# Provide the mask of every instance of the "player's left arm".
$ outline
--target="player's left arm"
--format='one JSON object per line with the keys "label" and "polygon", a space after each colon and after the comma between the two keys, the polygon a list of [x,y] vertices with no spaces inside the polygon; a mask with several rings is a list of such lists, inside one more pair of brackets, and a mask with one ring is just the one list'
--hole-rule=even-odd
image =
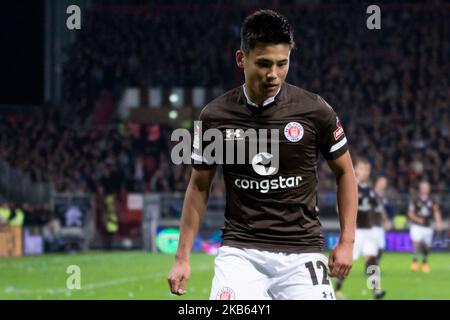
{"label": "player's left arm", "polygon": [[383,204],[383,206],[381,211],[381,215],[384,227],[386,230],[390,230],[392,227],[392,225],[388,216],[385,208]]}
{"label": "player's left arm", "polygon": [[382,214],[382,218],[384,226],[384,227],[386,230],[390,230],[392,227],[391,221],[390,220],[385,210],[383,210],[381,216]]}
{"label": "player's left arm", "polygon": [[336,176],[337,188],[337,196],[338,212],[340,224],[340,236],[338,245],[331,251],[329,260],[330,276],[345,277],[350,273],[353,261],[353,248],[355,237],[357,209],[358,205],[358,189],[352,162],[348,149],[345,153],[336,159],[332,159],[327,161],[330,168]]}
{"label": "player's left arm", "polygon": [[437,232],[441,232],[442,230],[442,221],[441,212],[438,204],[436,202],[433,207],[433,211],[435,222],[435,227]]}

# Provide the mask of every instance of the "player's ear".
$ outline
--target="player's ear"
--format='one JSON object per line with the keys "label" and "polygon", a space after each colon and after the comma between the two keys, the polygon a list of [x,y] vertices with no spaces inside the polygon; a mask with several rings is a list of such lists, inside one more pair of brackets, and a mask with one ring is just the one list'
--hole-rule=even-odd
{"label": "player's ear", "polygon": [[243,51],[239,50],[237,50],[235,55],[236,57],[236,62],[239,68],[244,68],[244,63],[245,55]]}

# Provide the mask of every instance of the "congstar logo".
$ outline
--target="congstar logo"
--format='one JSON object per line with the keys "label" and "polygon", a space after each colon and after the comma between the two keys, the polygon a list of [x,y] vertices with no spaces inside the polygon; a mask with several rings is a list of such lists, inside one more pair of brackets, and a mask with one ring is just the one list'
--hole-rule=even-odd
{"label": "congstar logo", "polygon": [[[294,188],[299,186],[302,180],[301,176],[290,177],[286,178],[278,175],[278,178],[260,180],[238,179],[235,180],[235,184],[238,188],[246,190],[248,189],[253,190],[258,190],[262,193],[266,193],[272,190],[291,188]],[[255,172],[259,175],[264,176],[274,175],[278,172],[278,168],[271,165],[272,154],[265,152],[260,152],[253,157],[252,162],[252,167]]]}
{"label": "congstar logo", "polygon": [[271,154],[266,152],[262,152],[255,155],[252,160],[252,166],[254,171],[258,174],[264,176],[272,175],[277,173],[278,169],[279,168],[273,167],[271,166],[267,167],[268,164],[272,164],[270,159],[274,156]]}

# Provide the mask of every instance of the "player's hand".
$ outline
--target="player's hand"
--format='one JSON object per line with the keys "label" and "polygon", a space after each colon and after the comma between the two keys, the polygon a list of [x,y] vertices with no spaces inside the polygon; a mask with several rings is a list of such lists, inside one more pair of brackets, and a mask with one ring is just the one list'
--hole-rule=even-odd
{"label": "player's hand", "polygon": [[421,217],[416,217],[416,222],[419,224],[424,224],[425,223],[425,219]]}
{"label": "player's hand", "polygon": [[330,272],[329,273],[330,277],[345,278],[349,274],[352,267],[353,261],[353,243],[341,242],[330,252],[329,261],[329,268]]}
{"label": "player's hand", "polygon": [[182,295],[186,293],[186,283],[190,276],[190,266],[188,261],[176,261],[173,267],[168,276],[168,281],[171,293],[178,295]]}
{"label": "player's hand", "polygon": [[440,233],[443,229],[442,224],[440,223],[436,223],[435,228],[437,233]]}
{"label": "player's hand", "polygon": [[384,226],[385,230],[387,230],[387,231],[391,229],[392,227],[392,225],[390,221],[385,221]]}

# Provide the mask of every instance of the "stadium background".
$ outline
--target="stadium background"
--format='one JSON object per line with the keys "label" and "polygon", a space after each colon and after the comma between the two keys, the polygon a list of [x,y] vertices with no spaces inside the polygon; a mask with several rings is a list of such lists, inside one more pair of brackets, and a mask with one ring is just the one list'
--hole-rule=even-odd
{"label": "stadium background", "polygon": [[[246,1],[245,5],[238,1],[47,1],[10,2],[1,13],[2,47],[0,59],[2,85],[0,105],[0,203],[12,213],[0,226],[0,299],[180,299],[169,294],[166,281],[176,247],[183,195],[191,167],[171,164],[171,131],[179,127],[190,129],[200,110],[208,101],[243,82],[241,71],[235,66],[234,53],[239,44],[239,29],[244,17],[257,8],[272,8],[286,15],[294,26],[297,48],[292,52],[288,81],[321,95],[335,108],[346,131],[353,156],[366,156],[373,165],[373,176],[385,175],[389,181],[387,211],[395,226],[387,235],[387,253],[382,262],[383,282],[391,299],[450,299],[449,279],[450,265],[448,220],[450,203],[449,6],[445,1],[380,2],[382,30],[367,30],[366,25],[368,3],[357,1]],[[434,238],[430,274],[412,274],[409,269],[411,247],[406,216],[408,201],[422,178],[431,181],[433,196],[440,202],[446,230]],[[208,297],[214,257],[220,238],[224,205],[224,187],[220,171],[214,182],[206,217],[195,243],[189,292],[185,299],[204,299]],[[338,222],[335,210],[335,181],[325,162],[321,160],[319,171],[319,202],[327,250],[335,245],[338,234]],[[345,289],[349,299],[368,299],[362,263],[358,261]],[[68,30],[66,8],[73,3],[81,7],[81,30]],[[67,269],[71,264],[81,267],[81,290],[66,289]]]}

